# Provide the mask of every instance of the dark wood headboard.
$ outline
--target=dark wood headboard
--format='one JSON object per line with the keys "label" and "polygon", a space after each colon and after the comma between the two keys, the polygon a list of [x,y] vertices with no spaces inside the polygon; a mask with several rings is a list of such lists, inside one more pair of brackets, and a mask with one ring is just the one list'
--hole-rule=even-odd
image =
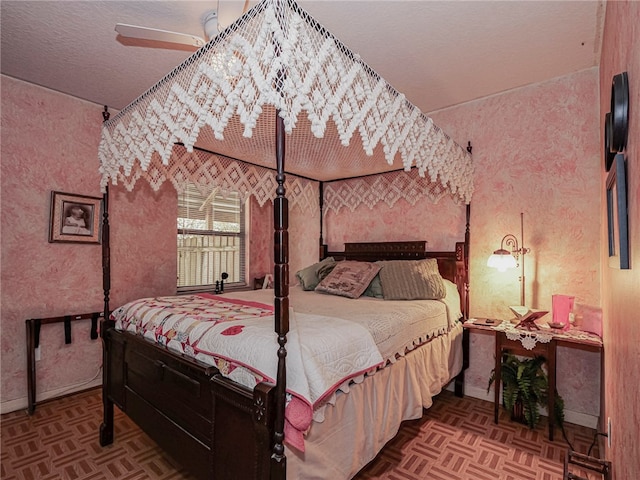
{"label": "dark wood headboard", "polygon": [[345,249],[341,252],[328,251],[326,244],[322,246],[322,258],[331,256],[338,260],[370,261],[385,260],[411,260],[429,258],[437,259],[440,275],[456,284],[461,298],[461,308],[465,319],[468,318],[468,278],[465,242],[456,242],[454,251],[426,251],[426,241],[408,241],[406,242],[367,242],[345,243]]}

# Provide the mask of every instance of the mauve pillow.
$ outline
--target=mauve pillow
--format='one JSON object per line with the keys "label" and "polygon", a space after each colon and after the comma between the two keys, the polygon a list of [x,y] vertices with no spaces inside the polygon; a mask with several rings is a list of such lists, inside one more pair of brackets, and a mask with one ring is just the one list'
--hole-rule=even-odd
{"label": "mauve pillow", "polygon": [[347,261],[337,262],[333,269],[318,285],[315,289],[315,291],[352,298],[357,298],[361,296],[376,275],[380,271],[380,266],[374,263],[369,262]]}

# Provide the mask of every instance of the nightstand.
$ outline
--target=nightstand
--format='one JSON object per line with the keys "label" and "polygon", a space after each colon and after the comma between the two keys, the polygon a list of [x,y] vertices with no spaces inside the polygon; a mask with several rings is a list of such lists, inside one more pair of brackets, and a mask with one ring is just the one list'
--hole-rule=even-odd
{"label": "nightstand", "polygon": [[[603,346],[602,339],[598,336],[592,333],[572,328],[566,331],[552,329],[545,325],[540,324],[540,330],[517,329],[514,324],[507,321],[498,321],[494,324],[488,325],[481,320],[472,318],[463,323],[466,331],[494,335],[495,345],[494,422],[498,423],[499,418],[502,354],[505,350],[516,355],[529,356],[543,355],[547,361],[549,385],[547,406],[548,410],[549,440],[553,441],[554,433],[554,406],[556,391],[556,354],[557,346],[562,346],[598,352],[602,355]],[[464,361],[468,362],[468,352],[465,352],[467,357]]]}

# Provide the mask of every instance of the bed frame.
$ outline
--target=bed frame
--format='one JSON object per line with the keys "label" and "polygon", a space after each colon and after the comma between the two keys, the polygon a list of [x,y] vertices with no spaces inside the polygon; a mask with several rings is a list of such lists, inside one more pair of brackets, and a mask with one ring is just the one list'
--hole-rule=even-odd
{"label": "bed frame", "polygon": [[[104,364],[107,373],[103,387],[103,399],[106,415],[100,431],[100,441],[103,446],[113,442],[113,404],[117,405],[170,455],[189,468],[198,479],[262,479],[285,478],[287,468],[273,468],[273,450],[277,401],[276,385],[261,383],[252,391],[223,377],[216,368],[164,348],[133,334],[114,330],[113,320],[103,322]],[[457,283],[462,299],[466,294],[466,244],[460,241],[453,252],[426,252],[426,242],[392,242],[388,243],[347,243],[343,252],[325,252],[337,258],[356,260],[375,260],[437,258],[443,276]]]}
{"label": "bed frame", "polygon": [[[217,369],[191,358],[171,351],[133,334],[115,330],[115,322],[110,319],[109,294],[110,290],[109,201],[108,189],[104,194],[102,238],[103,256],[104,317],[100,330],[103,346],[103,421],[100,427],[100,444],[104,446],[114,442],[114,405],[118,406],[170,455],[189,468],[196,477],[202,479],[259,479],[284,480],[286,476],[286,459],[284,447],[284,420],[286,381],[286,344],[289,328],[288,201],[285,194],[285,136],[283,119],[276,113],[276,187],[274,202],[274,320],[278,340],[276,385],[261,383],[251,390],[223,377]],[[320,238],[321,254],[352,260],[378,260],[436,258],[442,275],[456,284],[461,295],[463,316],[468,317],[468,279],[469,209],[467,204],[467,223],[464,242],[457,243],[453,252],[426,252],[426,242],[361,243],[346,244],[344,252],[328,252]],[[461,383],[456,381],[456,391],[461,392]]]}

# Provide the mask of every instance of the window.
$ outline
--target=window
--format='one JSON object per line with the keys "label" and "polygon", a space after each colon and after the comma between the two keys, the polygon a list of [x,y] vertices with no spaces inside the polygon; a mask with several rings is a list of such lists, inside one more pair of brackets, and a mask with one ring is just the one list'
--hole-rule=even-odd
{"label": "window", "polygon": [[189,185],[178,198],[177,237],[178,272],[177,285],[179,291],[201,288],[212,289],[221,278],[221,273],[226,272],[229,276],[224,284],[245,284],[245,208],[237,192],[221,195],[216,189],[207,195],[202,195],[194,185]]}

